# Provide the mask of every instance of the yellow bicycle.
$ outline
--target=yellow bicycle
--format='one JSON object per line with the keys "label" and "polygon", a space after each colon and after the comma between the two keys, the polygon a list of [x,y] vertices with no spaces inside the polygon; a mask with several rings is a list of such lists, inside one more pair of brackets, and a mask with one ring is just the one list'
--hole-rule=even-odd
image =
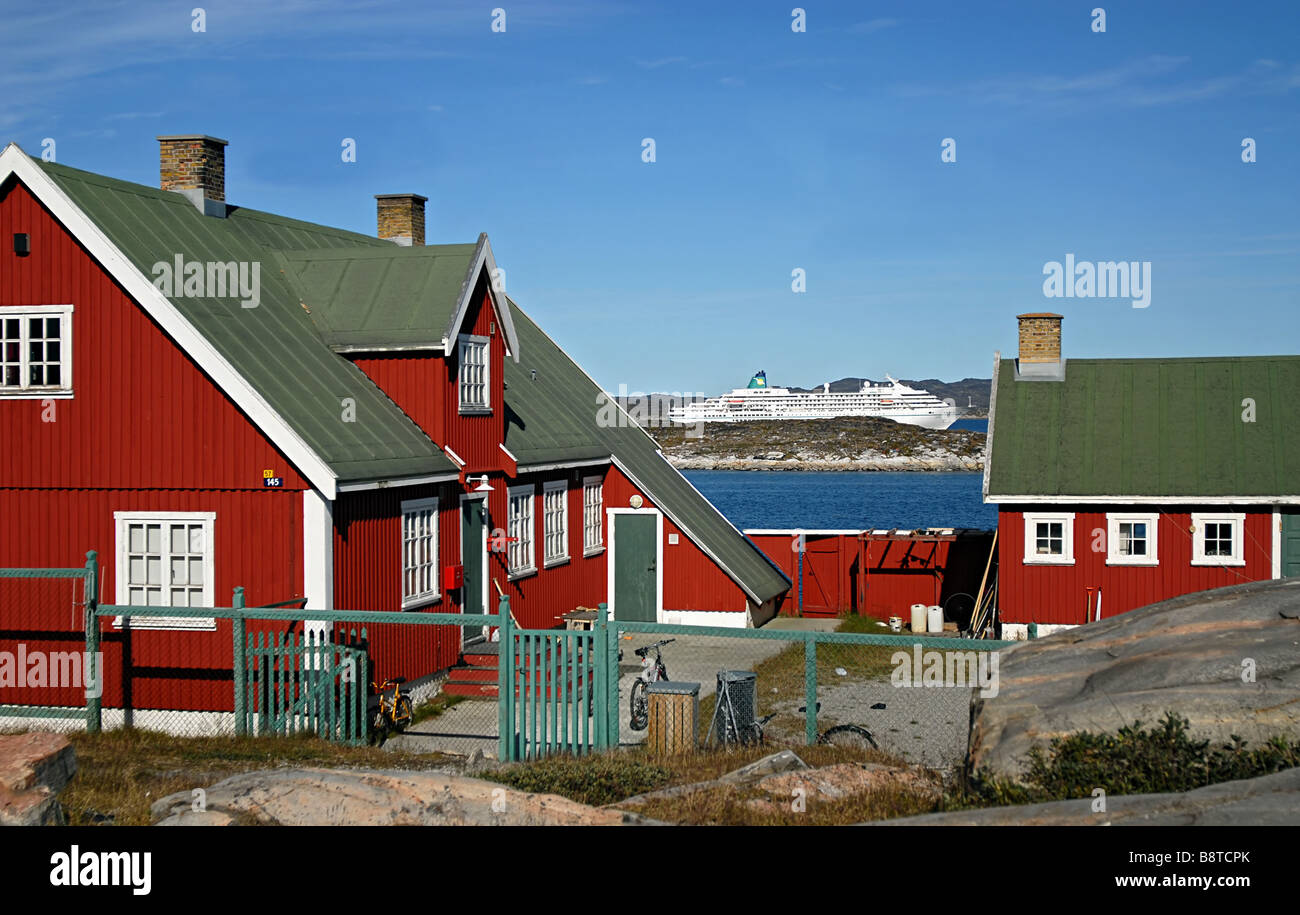
{"label": "yellow bicycle", "polygon": [[400,685],[407,681],[403,676],[384,680],[382,684],[374,682],[370,685],[379,698],[372,728],[372,739],[381,745],[392,732],[402,733],[410,724],[413,717],[413,709],[409,694],[403,692]]}

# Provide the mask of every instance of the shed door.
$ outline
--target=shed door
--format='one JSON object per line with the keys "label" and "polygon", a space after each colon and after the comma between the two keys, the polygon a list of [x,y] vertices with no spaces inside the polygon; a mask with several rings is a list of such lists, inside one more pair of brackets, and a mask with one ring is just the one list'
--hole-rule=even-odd
{"label": "shed door", "polygon": [[1300,576],[1300,512],[1285,512],[1281,515],[1282,527],[1281,535],[1282,545],[1282,553],[1281,572],[1283,577],[1293,577]]}
{"label": "shed door", "polygon": [[614,615],[616,620],[655,622],[658,601],[657,584],[657,516],[652,513],[620,514],[612,514],[614,529]]}

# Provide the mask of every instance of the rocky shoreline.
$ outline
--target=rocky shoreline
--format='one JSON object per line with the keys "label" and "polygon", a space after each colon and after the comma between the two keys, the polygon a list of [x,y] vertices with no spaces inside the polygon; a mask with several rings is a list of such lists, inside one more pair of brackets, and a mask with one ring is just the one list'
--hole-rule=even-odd
{"label": "rocky shoreline", "polygon": [[654,431],[667,460],[678,470],[866,472],[980,472],[983,468],[985,435],[970,430],[930,430],[878,418],[856,417],[830,420],[730,423],[710,423],[701,428],[669,428]]}
{"label": "rocky shoreline", "polygon": [[883,456],[858,459],[836,459],[819,456],[789,458],[741,457],[736,455],[714,456],[677,456],[666,454],[670,464],[678,470],[703,470],[768,472],[779,471],[854,472],[982,472],[983,460],[950,454],[919,456]]}

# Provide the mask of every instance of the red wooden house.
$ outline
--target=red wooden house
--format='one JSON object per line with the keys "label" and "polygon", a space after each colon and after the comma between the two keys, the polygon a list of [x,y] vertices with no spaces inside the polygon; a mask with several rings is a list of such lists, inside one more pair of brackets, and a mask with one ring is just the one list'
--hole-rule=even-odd
{"label": "red wooden house", "polygon": [[[224,196],[224,141],[204,136],[162,137],[161,190],[31,159],[12,143],[0,156],[0,478],[0,566],[78,566],[90,547],[101,554],[105,603],[222,607],[242,585],[250,607],[302,597],[307,609],[467,612],[494,611],[499,588],[524,627],[552,627],[566,610],[608,602],[616,618],[747,626],[774,616],[789,581],[665,461],[656,446],[495,283],[496,265],[486,234],[470,244],[425,246],[423,196],[379,196],[377,238],[229,205]],[[134,685],[134,707],[222,712],[230,707],[231,632],[224,621],[172,618],[132,624],[132,664],[155,672]],[[483,635],[456,627],[375,627],[371,650],[380,675],[427,676],[456,664],[464,644]],[[110,677],[104,707],[122,702]],[[121,645],[107,641],[108,668]]]}
{"label": "red wooden house", "polygon": [[1023,639],[1030,622],[1042,633],[1107,617],[1189,592],[1300,573],[1300,357],[1144,359],[1062,359],[1060,314],[1021,314],[1019,359],[995,361],[983,498],[999,506],[999,614],[1005,636]]}

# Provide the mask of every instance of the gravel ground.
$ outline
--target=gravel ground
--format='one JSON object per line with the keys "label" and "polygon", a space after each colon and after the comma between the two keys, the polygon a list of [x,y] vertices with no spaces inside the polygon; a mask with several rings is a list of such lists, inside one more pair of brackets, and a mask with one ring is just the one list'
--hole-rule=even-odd
{"label": "gravel ground", "polygon": [[[966,754],[968,741],[971,689],[947,687],[941,688],[895,687],[888,679],[823,686],[819,691],[820,710],[818,724],[819,732],[835,724],[855,724],[867,728],[881,749],[895,754],[910,762],[930,767],[945,768],[961,764]],[[781,705],[783,711],[794,713],[801,701]],[[872,708],[883,703],[884,709]],[[802,735],[781,735],[795,738]]]}

